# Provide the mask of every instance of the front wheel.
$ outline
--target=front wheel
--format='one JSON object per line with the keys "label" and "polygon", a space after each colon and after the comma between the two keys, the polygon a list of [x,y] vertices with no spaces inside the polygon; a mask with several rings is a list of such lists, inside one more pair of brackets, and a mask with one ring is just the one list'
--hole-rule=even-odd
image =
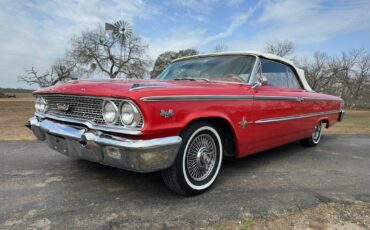
{"label": "front wheel", "polygon": [[171,168],[162,171],[162,176],[165,183],[170,189],[177,193],[184,195],[194,195],[202,193],[211,187],[217,176],[221,167],[223,147],[217,126],[211,123],[205,122],[198,122],[190,125],[181,135],[183,140],[176,159]]}
{"label": "front wheel", "polygon": [[302,140],[301,139],[301,143],[305,146],[307,146],[311,147],[316,146],[319,142],[321,138],[322,130],[322,121],[320,121],[315,127],[313,132],[311,136]]}

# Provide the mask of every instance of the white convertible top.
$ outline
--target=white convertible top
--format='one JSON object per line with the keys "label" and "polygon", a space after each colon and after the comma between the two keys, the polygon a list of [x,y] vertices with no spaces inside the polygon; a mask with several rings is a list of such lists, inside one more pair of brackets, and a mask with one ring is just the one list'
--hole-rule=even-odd
{"label": "white convertible top", "polygon": [[277,61],[282,62],[289,65],[294,68],[297,73],[304,88],[308,91],[312,91],[312,90],[307,81],[305,77],[304,71],[296,66],[295,65],[292,61],[273,54],[259,52],[257,51],[243,51],[239,52],[228,52],[212,53],[196,55],[184,57],[173,60],[173,62],[190,59],[193,58],[204,57],[211,56],[232,55],[251,55],[260,57],[264,57],[264,58]]}

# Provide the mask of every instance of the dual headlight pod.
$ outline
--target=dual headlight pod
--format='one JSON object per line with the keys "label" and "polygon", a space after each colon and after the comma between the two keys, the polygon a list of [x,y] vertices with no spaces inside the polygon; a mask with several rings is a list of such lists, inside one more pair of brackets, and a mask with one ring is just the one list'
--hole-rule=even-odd
{"label": "dual headlight pod", "polygon": [[36,112],[41,113],[47,112],[46,111],[48,106],[46,101],[43,97],[39,96],[37,96],[35,102],[35,108]]}
{"label": "dual headlight pod", "polygon": [[103,104],[103,117],[106,123],[110,125],[114,125],[120,118],[121,123],[125,126],[131,128],[135,128],[138,123],[139,125],[139,123],[141,119],[141,113],[133,103],[127,101],[123,101],[118,109],[117,105],[112,101],[110,100],[105,100]]}

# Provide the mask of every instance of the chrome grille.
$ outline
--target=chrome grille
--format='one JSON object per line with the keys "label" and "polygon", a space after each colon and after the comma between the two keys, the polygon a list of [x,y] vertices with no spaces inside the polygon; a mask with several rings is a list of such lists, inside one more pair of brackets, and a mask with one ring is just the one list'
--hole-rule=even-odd
{"label": "chrome grille", "polygon": [[[48,107],[46,113],[58,117],[73,118],[81,120],[87,121],[95,125],[106,125],[102,115],[102,107],[104,99],[97,97],[80,96],[70,95],[62,95],[51,94],[47,95],[41,95],[47,101]],[[58,104],[68,104],[68,111],[59,110],[57,107]],[[109,99],[113,101],[119,109],[123,100],[116,99]],[[143,124],[143,119],[141,115],[141,121],[137,124],[136,128],[141,128]],[[123,126],[119,119],[113,126]]]}

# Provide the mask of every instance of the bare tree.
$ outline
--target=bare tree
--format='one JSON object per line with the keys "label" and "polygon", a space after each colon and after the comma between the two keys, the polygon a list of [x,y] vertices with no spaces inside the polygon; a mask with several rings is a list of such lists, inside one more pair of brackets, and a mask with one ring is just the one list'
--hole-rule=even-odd
{"label": "bare tree", "polygon": [[74,71],[76,67],[76,63],[73,62],[67,59],[58,59],[51,67],[50,69],[41,74],[33,66],[30,70],[25,70],[25,74],[18,76],[18,80],[25,82],[30,85],[37,85],[42,88],[54,85],[60,82],[64,82],[74,77]]}
{"label": "bare tree", "polygon": [[342,94],[345,96],[351,107],[356,106],[361,96],[366,91],[370,84],[370,54],[363,49],[354,49],[347,52],[342,52],[341,55],[333,58],[330,64],[331,71],[334,76],[343,84]]}
{"label": "bare tree", "polygon": [[158,56],[155,62],[152,70],[150,73],[151,78],[154,78],[158,76],[172,61],[173,60],[182,57],[194,55],[198,54],[198,51],[194,49],[184,49],[186,50],[181,50],[177,52],[171,51],[167,51],[163,53]]}
{"label": "bare tree", "polygon": [[35,85],[35,84],[42,88],[45,87],[51,86],[52,84],[50,80],[51,76],[51,73],[48,71],[44,72],[43,74],[39,74],[38,70],[34,70],[36,69],[34,67],[30,67],[32,68],[24,71],[26,72],[22,75],[18,76],[18,81],[21,81],[25,82],[30,85]]}
{"label": "bare tree", "polygon": [[224,43],[224,41],[222,41],[214,47],[213,51],[216,53],[224,52],[228,50],[227,44]]}
{"label": "bare tree", "polygon": [[[147,45],[144,44],[141,38],[133,33],[127,34],[124,47],[121,46],[122,44],[119,38],[109,36],[100,25],[99,28],[82,32],[80,36],[73,38],[71,42],[71,48],[69,51],[70,56],[74,59],[76,63],[79,63],[81,67],[85,67],[86,71],[90,70],[94,71],[98,70],[106,74],[111,78],[116,78],[122,75],[128,78],[143,78],[147,71],[145,71],[150,63],[146,53]],[[139,70],[140,74],[133,74],[134,70]],[[124,57],[121,57],[120,53],[124,53]]]}
{"label": "bare tree", "polygon": [[294,54],[295,50],[295,46],[294,43],[288,40],[276,40],[272,41],[267,41],[264,48],[265,52],[277,55],[282,57],[286,57]]}
{"label": "bare tree", "polygon": [[343,52],[337,56],[328,56],[326,53],[316,52],[312,58],[306,58],[298,64],[305,71],[307,79],[310,85],[314,90],[343,97],[349,107],[356,107],[363,103],[370,103],[370,53],[363,49],[354,49],[349,51]]}
{"label": "bare tree", "polygon": [[328,64],[329,62],[329,57],[326,53],[320,52],[315,52],[312,58],[309,58],[305,57],[301,63],[298,65],[305,71],[305,75],[306,77],[308,82],[313,90],[318,91],[325,91],[325,90],[329,83],[333,80],[333,76],[330,72]]}

